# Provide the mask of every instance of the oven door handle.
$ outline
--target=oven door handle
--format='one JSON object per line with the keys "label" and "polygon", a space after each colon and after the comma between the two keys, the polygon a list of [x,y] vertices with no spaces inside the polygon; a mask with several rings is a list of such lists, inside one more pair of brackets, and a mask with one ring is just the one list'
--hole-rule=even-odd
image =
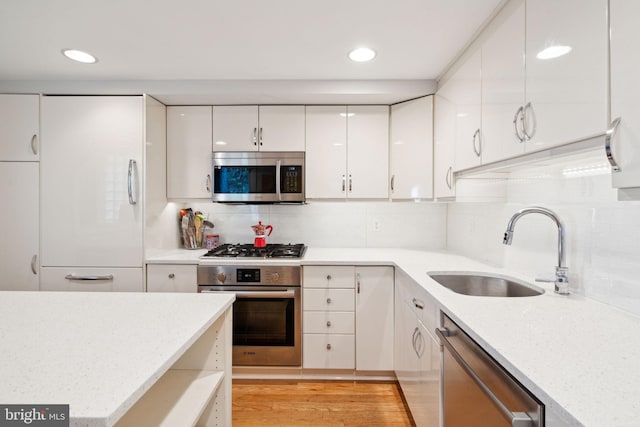
{"label": "oven door handle", "polygon": [[220,291],[204,290],[200,293],[214,293],[221,292],[234,293],[238,299],[245,298],[280,298],[295,299],[295,290],[281,291],[271,291],[267,290],[263,291]]}

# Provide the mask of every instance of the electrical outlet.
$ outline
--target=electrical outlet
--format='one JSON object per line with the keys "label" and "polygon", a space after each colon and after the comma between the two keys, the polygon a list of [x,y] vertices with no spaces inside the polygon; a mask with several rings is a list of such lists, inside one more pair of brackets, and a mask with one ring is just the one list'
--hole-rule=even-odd
{"label": "electrical outlet", "polygon": [[380,231],[381,227],[380,221],[378,219],[374,219],[373,221],[373,225],[374,231]]}

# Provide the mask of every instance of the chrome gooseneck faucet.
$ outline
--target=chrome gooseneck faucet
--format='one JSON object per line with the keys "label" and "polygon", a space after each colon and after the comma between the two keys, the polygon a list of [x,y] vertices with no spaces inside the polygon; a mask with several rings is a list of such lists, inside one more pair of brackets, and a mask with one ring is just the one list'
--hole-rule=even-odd
{"label": "chrome gooseneck faucet", "polygon": [[536,278],[536,281],[547,282],[553,282],[555,292],[562,295],[569,295],[568,278],[568,269],[566,265],[564,246],[565,246],[564,239],[565,236],[563,223],[553,211],[542,207],[531,207],[522,209],[514,214],[509,221],[503,239],[503,244],[507,245],[511,245],[513,237],[514,229],[516,222],[523,216],[527,214],[534,213],[542,214],[552,219],[558,227],[558,263],[555,269],[555,279],[551,280],[546,279]]}

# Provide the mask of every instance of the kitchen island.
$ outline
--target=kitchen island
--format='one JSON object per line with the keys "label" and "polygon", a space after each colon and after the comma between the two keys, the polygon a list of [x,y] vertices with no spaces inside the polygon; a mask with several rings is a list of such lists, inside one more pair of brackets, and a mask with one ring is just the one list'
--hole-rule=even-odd
{"label": "kitchen island", "polygon": [[231,306],[235,298],[233,294],[191,294],[24,292],[0,292],[0,339],[3,348],[0,358],[0,403],[25,405],[69,404],[70,426],[132,426],[183,425],[190,418],[202,425],[231,425]]}

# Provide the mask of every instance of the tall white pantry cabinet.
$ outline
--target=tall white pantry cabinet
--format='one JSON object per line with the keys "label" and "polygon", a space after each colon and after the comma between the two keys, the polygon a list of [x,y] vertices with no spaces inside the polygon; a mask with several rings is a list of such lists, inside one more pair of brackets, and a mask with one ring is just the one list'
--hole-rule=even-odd
{"label": "tall white pantry cabinet", "polygon": [[145,131],[145,98],[141,96],[44,96],[41,100],[42,151],[41,156],[41,290],[144,291],[143,263],[143,191]]}
{"label": "tall white pantry cabinet", "polygon": [[39,145],[39,95],[0,95],[0,114],[3,119],[0,123],[0,195],[4,207],[0,212],[0,220],[3,225],[2,236],[4,250],[0,262],[0,290],[30,290],[34,291],[39,289],[39,270],[38,266],[39,246]]}

